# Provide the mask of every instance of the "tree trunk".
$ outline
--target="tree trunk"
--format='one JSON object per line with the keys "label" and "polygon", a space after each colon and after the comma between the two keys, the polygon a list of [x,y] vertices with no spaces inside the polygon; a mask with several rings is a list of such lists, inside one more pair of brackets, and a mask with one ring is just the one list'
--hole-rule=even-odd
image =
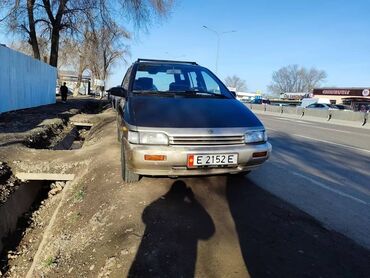
{"label": "tree trunk", "polygon": [[57,67],[58,63],[59,42],[60,38],[60,32],[62,29],[62,19],[64,15],[67,0],[61,0],[59,1],[59,5],[57,13],[54,18],[52,7],[50,1],[51,0],[43,0],[44,8],[47,14],[49,19],[52,26],[51,41],[50,53],[50,57],[49,64],[52,66]]}
{"label": "tree trunk", "polygon": [[33,55],[36,59],[40,60],[41,58],[36,32],[35,22],[34,17],[34,8],[35,0],[27,0],[27,9],[29,24],[29,43],[31,44],[33,51]]}
{"label": "tree trunk", "polygon": [[78,77],[75,88],[74,89],[73,94],[74,96],[78,96],[80,87],[81,85],[82,79],[82,75],[85,68],[84,64],[84,60],[80,55],[79,66],[78,73]]}
{"label": "tree trunk", "polygon": [[50,53],[50,57],[49,64],[52,66],[57,67],[58,62],[58,58],[59,44],[60,36],[59,27],[53,26],[52,33],[51,42]]}

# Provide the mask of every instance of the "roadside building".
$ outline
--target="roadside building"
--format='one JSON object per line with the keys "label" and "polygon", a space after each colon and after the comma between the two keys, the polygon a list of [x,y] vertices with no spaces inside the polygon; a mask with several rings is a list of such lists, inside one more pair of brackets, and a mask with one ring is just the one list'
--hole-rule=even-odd
{"label": "roadside building", "polygon": [[72,91],[78,86],[79,86],[78,92],[83,95],[87,95],[90,93],[91,83],[91,75],[88,73],[83,73],[81,77],[79,77],[78,73],[73,71],[59,70],[58,73],[58,86],[64,83],[65,82],[67,83],[67,87]]}
{"label": "roadside building", "polygon": [[236,98],[241,101],[244,102],[249,102],[254,99],[257,98],[261,97],[261,94],[257,92],[249,92],[251,93],[238,91],[237,90],[235,87],[226,87],[231,91],[232,91],[236,93]]}
{"label": "roadside building", "polygon": [[324,98],[329,99],[332,104],[342,104],[351,106],[352,109],[356,111],[365,110],[363,109],[369,110],[370,106],[370,87],[368,88],[314,88],[310,97],[317,98]]}

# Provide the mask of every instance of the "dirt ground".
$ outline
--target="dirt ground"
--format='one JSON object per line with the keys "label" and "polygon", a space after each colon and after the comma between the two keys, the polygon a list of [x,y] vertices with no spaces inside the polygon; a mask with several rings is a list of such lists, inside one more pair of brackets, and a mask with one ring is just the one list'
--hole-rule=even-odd
{"label": "dirt ground", "polygon": [[[111,108],[97,114],[81,114],[89,100],[79,100],[60,109],[61,103],[40,110],[35,119],[29,111],[11,115],[0,119],[0,161],[7,162],[14,172],[19,171],[65,173],[75,173],[75,179],[67,183],[58,194],[50,195],[31,215],[19,241],[3,254],[1,260],[2,274],[7,277],[249,277],[370,277],[370,251],[359,246],[349,239],[324,227],[310,216],[254,185],[247,177],[239,178],[224,176],[174,179],[143,177],[138,184],[123,184],[120,175],[119,144],[116,140],[115,113]],[[56,123],[63,124],[68,120],[94,123],[81,149],[69,150],[32,149],[23,144],[25,138]],[[16,129],[6,129],[7,123],[12,122],[16,116]],[[100,112],[98,108],[89,111]],[[28,123],[21,124],[25,118]]]}

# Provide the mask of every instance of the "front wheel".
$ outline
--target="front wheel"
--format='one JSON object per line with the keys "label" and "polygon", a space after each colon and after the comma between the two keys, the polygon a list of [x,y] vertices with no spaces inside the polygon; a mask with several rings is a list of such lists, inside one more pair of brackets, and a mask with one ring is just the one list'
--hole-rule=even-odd
{"label": "front wheel", "polygon": [[121,142],[121,170],[122,178],[125,183],[135,183],[139,181],[140,179],[140,175],[134,173],[128,169],[127,164],[127,159],[124,148],[124,144],[125,143]]}

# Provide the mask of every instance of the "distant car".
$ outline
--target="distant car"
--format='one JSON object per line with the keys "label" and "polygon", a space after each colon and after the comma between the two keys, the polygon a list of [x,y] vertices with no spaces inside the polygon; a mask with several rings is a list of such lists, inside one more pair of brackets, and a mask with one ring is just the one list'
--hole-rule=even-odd
{"label": "distant car", "polygon": [[338,110],[338,108],[334,105],[322,103],[314,103],[309,105],[305,108],[314,109],[331,110]]}
{"label": "distant car", "polygon": [[304,108],[308,107],[309,105],[317,103],[322,104],[330,104],[330,100],[325,98],[303,98],[299,107]]}
{"label": "distant car", "polygon": [[122,177],[125,182],[137,182],[141,175],[154,176],[168,176],[172,177],[225,174],[244,174],[258,167],[266,161],[270,155],[271,145],[267,140],[267,136],[265,128],[259,119],[244,105],[236,99],[236,95],[231,92],[212,72],[194,62],[189,62],[139,59],[128,69],[121,86],[109,89],[110,95],[121,97],[118,107],[117,128],[118,139],[121,144],[121,169]]}
{"label": "distant car", "polygon": [[251,104],[270,104],[270,100],[268,99],[264,99],[265,98],[261,99],[255,99],[251,101]]}
{"label": "distant car", "polygon": [[338,109],[340,110],[344,110],[351,111],[353,110],[350,106],[341,104],[334,104],[336,105],[332,105],[334,106]]}

